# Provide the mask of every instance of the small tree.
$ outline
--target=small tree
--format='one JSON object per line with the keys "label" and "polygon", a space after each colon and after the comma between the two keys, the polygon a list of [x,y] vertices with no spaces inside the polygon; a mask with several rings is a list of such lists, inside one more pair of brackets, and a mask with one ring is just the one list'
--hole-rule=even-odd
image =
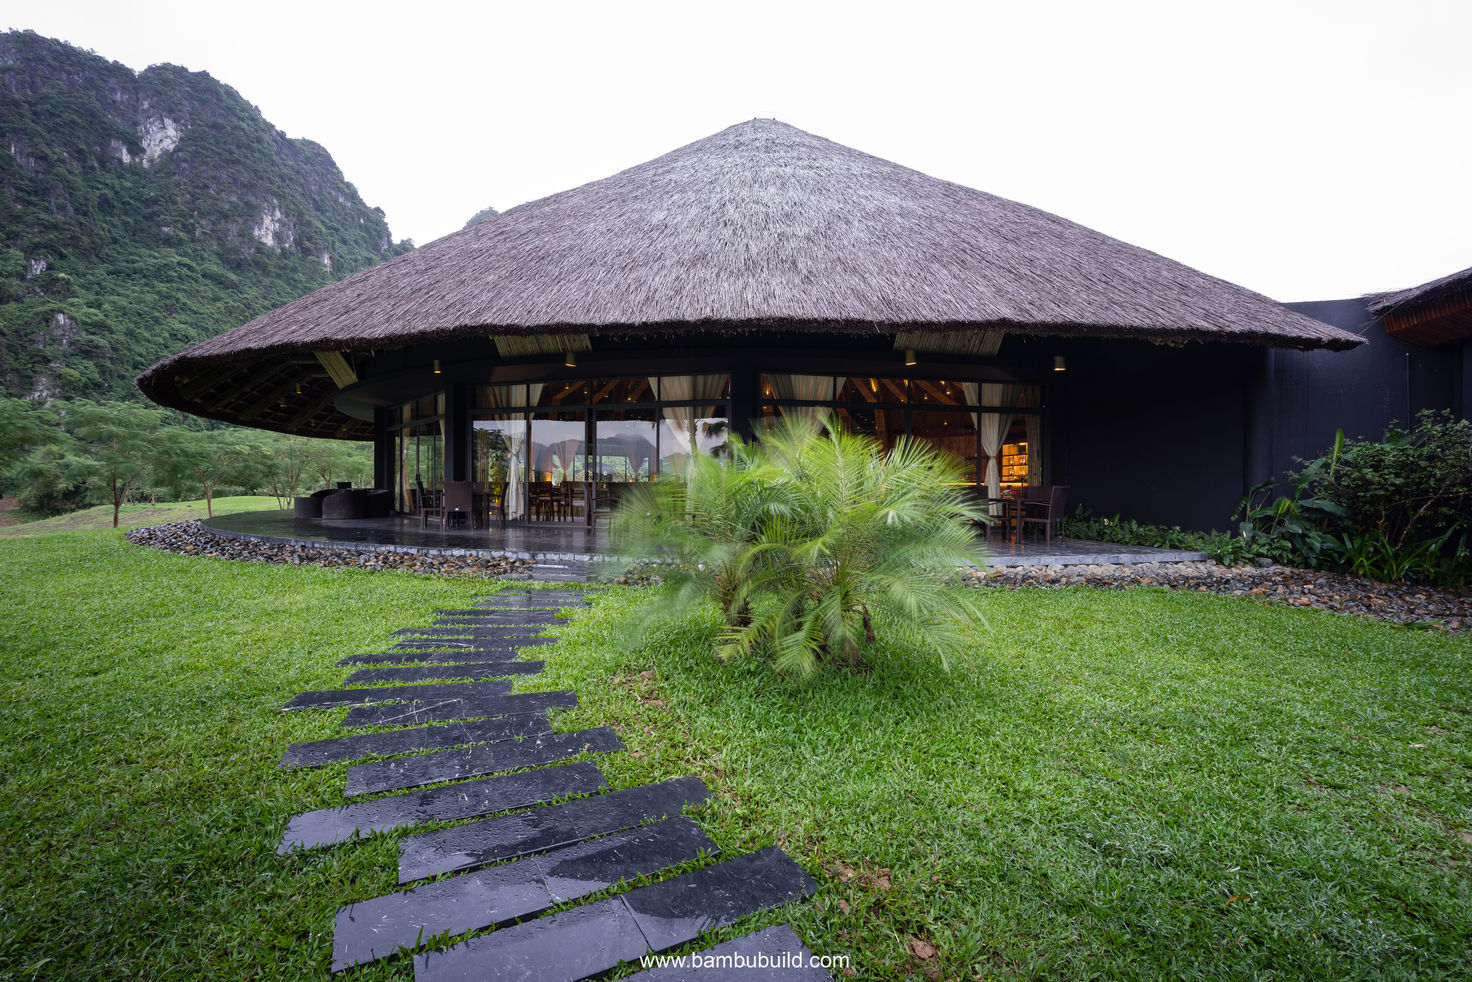
{"label": "small tree", "polygon": [[81,400],[69,404],[65,411],[62,423],[80,444],[82,455],[71,459],[73,482],[87,485],[95,499],[113,504],[113,527],[119,526],[120,509],[130,490],[158,461],[163,442],[160,438],[162,411],[130,403],[97,403]]}
{"label": "small tree", "polygon": [[255,441],[243,431],[234,429],[198,430],[177,426],[168,429],[162,438],[169,450],[162,466],[168,476],[185,479],[200,488],[207,507],[207,514],[212,517],[212,501],[216,487],[222,483],[240,483],[249,478],[250,457],[259,451]]}

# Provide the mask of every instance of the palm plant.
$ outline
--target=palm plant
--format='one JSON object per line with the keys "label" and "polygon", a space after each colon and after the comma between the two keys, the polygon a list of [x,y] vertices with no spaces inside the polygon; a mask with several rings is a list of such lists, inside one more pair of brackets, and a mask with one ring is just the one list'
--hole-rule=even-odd
{"label": "palm plant", "polygon": [[876,641],[876,621],[885,616],[918,629],[941,657],[966,624],[982,618],[975,592],[957,586],[957,569],[979,563],[983,557],[973,522],[984,521],[983,509],[965,494],[965,473],[958,462],[922,441],[902,440],[886,454],[876,440],[841,429],[834,421],[788,417],[776,424],[754,445],[732,439],[730,462],[696,461],[683,482],[654,488],[620,510],[620,530],[685,562],[675,573],[681,602],[708,595],[716,601],[727,622],[718,651],[722,656],[755,655],[771,657],[781,671],[809,676],[822,662],[839,660],[858,665],[865,646]]}

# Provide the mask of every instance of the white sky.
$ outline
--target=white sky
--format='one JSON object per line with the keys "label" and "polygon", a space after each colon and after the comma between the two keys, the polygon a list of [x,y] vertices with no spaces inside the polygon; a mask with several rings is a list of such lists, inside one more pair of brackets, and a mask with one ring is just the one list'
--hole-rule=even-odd
{"label": "white sky", "polygon": [[282,131],[323,143],[368,204],[384,208],[395,236],[422,244],[455,230],[487,204],[500,210],[617,172],[751,117],[774,117],[819,135],[946,179],[1034,205],[1285,301],[1342,297],[1410,286],[1472,265],[1472,4],[1464,0],[1169,0],[1165,2],[839,2],[453,2],[392,3],[49,0],[5,13],[5,27],[34,29],[138,69],[165,61],[204,71],[235,88]]}

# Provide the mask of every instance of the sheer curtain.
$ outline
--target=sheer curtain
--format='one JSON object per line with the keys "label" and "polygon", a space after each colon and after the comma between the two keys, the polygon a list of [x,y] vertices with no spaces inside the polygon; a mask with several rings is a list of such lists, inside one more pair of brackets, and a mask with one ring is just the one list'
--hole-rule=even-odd
{"label": "sheer curtain", "polygon": [[[790,374],[774,374],[767,376],[771,381],[778,399],[832,403],[836,394],[837,381],[834,377]],[[814,419],[828,407],[814,406],[783,406],[780,412],[808,419]]]}
{"label": "sheer curtain", "polygon": [[[980,411],[973,414],[980,437],[983,451],[988,457],[985,479],[989,497],[1000,497],[1000,453],[1015,416],[1011,411]],[[1007,383],[983,383],[963,382],[963,389],[967,402],[986,407],[1011,407],[1016,405],[1024,387],[1020,385]]]}

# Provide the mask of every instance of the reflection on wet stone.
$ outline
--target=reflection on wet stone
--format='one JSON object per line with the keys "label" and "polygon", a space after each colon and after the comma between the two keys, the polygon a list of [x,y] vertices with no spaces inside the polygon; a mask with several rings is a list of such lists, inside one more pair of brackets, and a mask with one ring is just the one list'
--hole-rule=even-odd
{"label": "reflection on wet stone", "polygon": [[464,722],[295,743],[289,746],[280,763],[282,767],[314,767],[355,760],[367,756],[388,756],[422,750],[443,748],[529,736],[552,731],[545,716],[540,714],[524,714],[471,722]]}
{"label": "reflection on wet stone", "polygon": [[732,923],[742,917],[813,894],[816,884],[780,850],[773,847],[562,913],[512,926],[415,958],[416,982],[435,982],[472,977],[485,980],[536,979],[542,982],[573,982],[608,970],[651,951],[664,951],[696,939],[700,934]]}
{"label": "reflection on wet stone", "polygon": [[514,661],[522,655],[521,648],[532,648],[538,645],[555,643],[557,639],[531,639],[513,645],[492,647],[488,646],[463,647],[451,650],[415,649],[377,653],[365,653],[348,655],[335,664],[339,667],[348,667],[359,665],[440,664]]}
{"label": "reflection on wet stone", "polygon": [[346,684],[428,681],[450,679],[463,679],[478,680],[516,675],[538,674],[544,666],[542,661],[513,662],[501,661],[439,666],[367,669],[359,670],[348,677]]}
{"label": "reflection on wet stone", "polygon": [[401,947],[413,949],[420,939],[447,932],[453,935],[504,924],[545,911],[551,906],[596,892],[621,880],[649,874],[719,851],[689,818],[674,818],[493,868],[473,872],[339,909],[336,920],[333,971],[386,956]]}
{"label": "reflection on wet stone", "polygon": [[586,752],[610,752],[622,749],[622,744],[610,728],[601,727],[565,733],[544,734],[520,740],[509,740],[467,748],[355,765],[348,770],[346,795],[353,796],[412,787],[518,768],[545,765]]}
{"label": "reflection on wet stone", "polygon": [[345,706],[355,706],[396,701],[486,697],[509,693],[510,684],[506,682],[475,682],[438,685],[399,686],[302,692],[283,706],[283,711],[311,708],[329,708]]}
{"label": "reflection on wet stone", "polygon": [[569,708],[577,705],[576,693],[565,690],[550,692],[521,693],[466,699],[450,699],[415,701],[383,706],[365,706],[351,710],[340,725],[345,728],[382,725],[399,726],[504,715],[541,712],[554,708]]}
{"label": "reflection on wet stone", "polygon": [[652,950],[661,951],[690,941],[701,933],[732,923],[746,914],[813,895],[818,884],[779,848],[772,847],[630,892],[623,896]]}
{"label": "reflection on wet stone", "polygon": [[643,936],[619,896],[499,930],[439,952],[430,952],[414,956],[415,982],[444,982],[472,978],[486,982],[527,980],[571,982],[607,971],[621,962],[635,959],[647,951]]}
{"label": "reflection on wet stone", "polygon": [[465,869],[563,846],[596,836],[639,825],[646,821],[679,815],[685,807],[706,801],[710,793],[698,778],[686,777],[649,785],[607,793],[530,812],[516,814],[409,837],[400,843],[399,882],[404,883],[452,870]]}
{"label": "reflection on wet stone", "polygon": [[486,778],[300,814],[290,820],[278,850],[284,854],[294,848],[312,848],[366,836],[373,832],[436,821],[452,821],[541,804],[556,798],[600,791],[607,785],[597,767],[592,762],[581,762],[498,777]]}

